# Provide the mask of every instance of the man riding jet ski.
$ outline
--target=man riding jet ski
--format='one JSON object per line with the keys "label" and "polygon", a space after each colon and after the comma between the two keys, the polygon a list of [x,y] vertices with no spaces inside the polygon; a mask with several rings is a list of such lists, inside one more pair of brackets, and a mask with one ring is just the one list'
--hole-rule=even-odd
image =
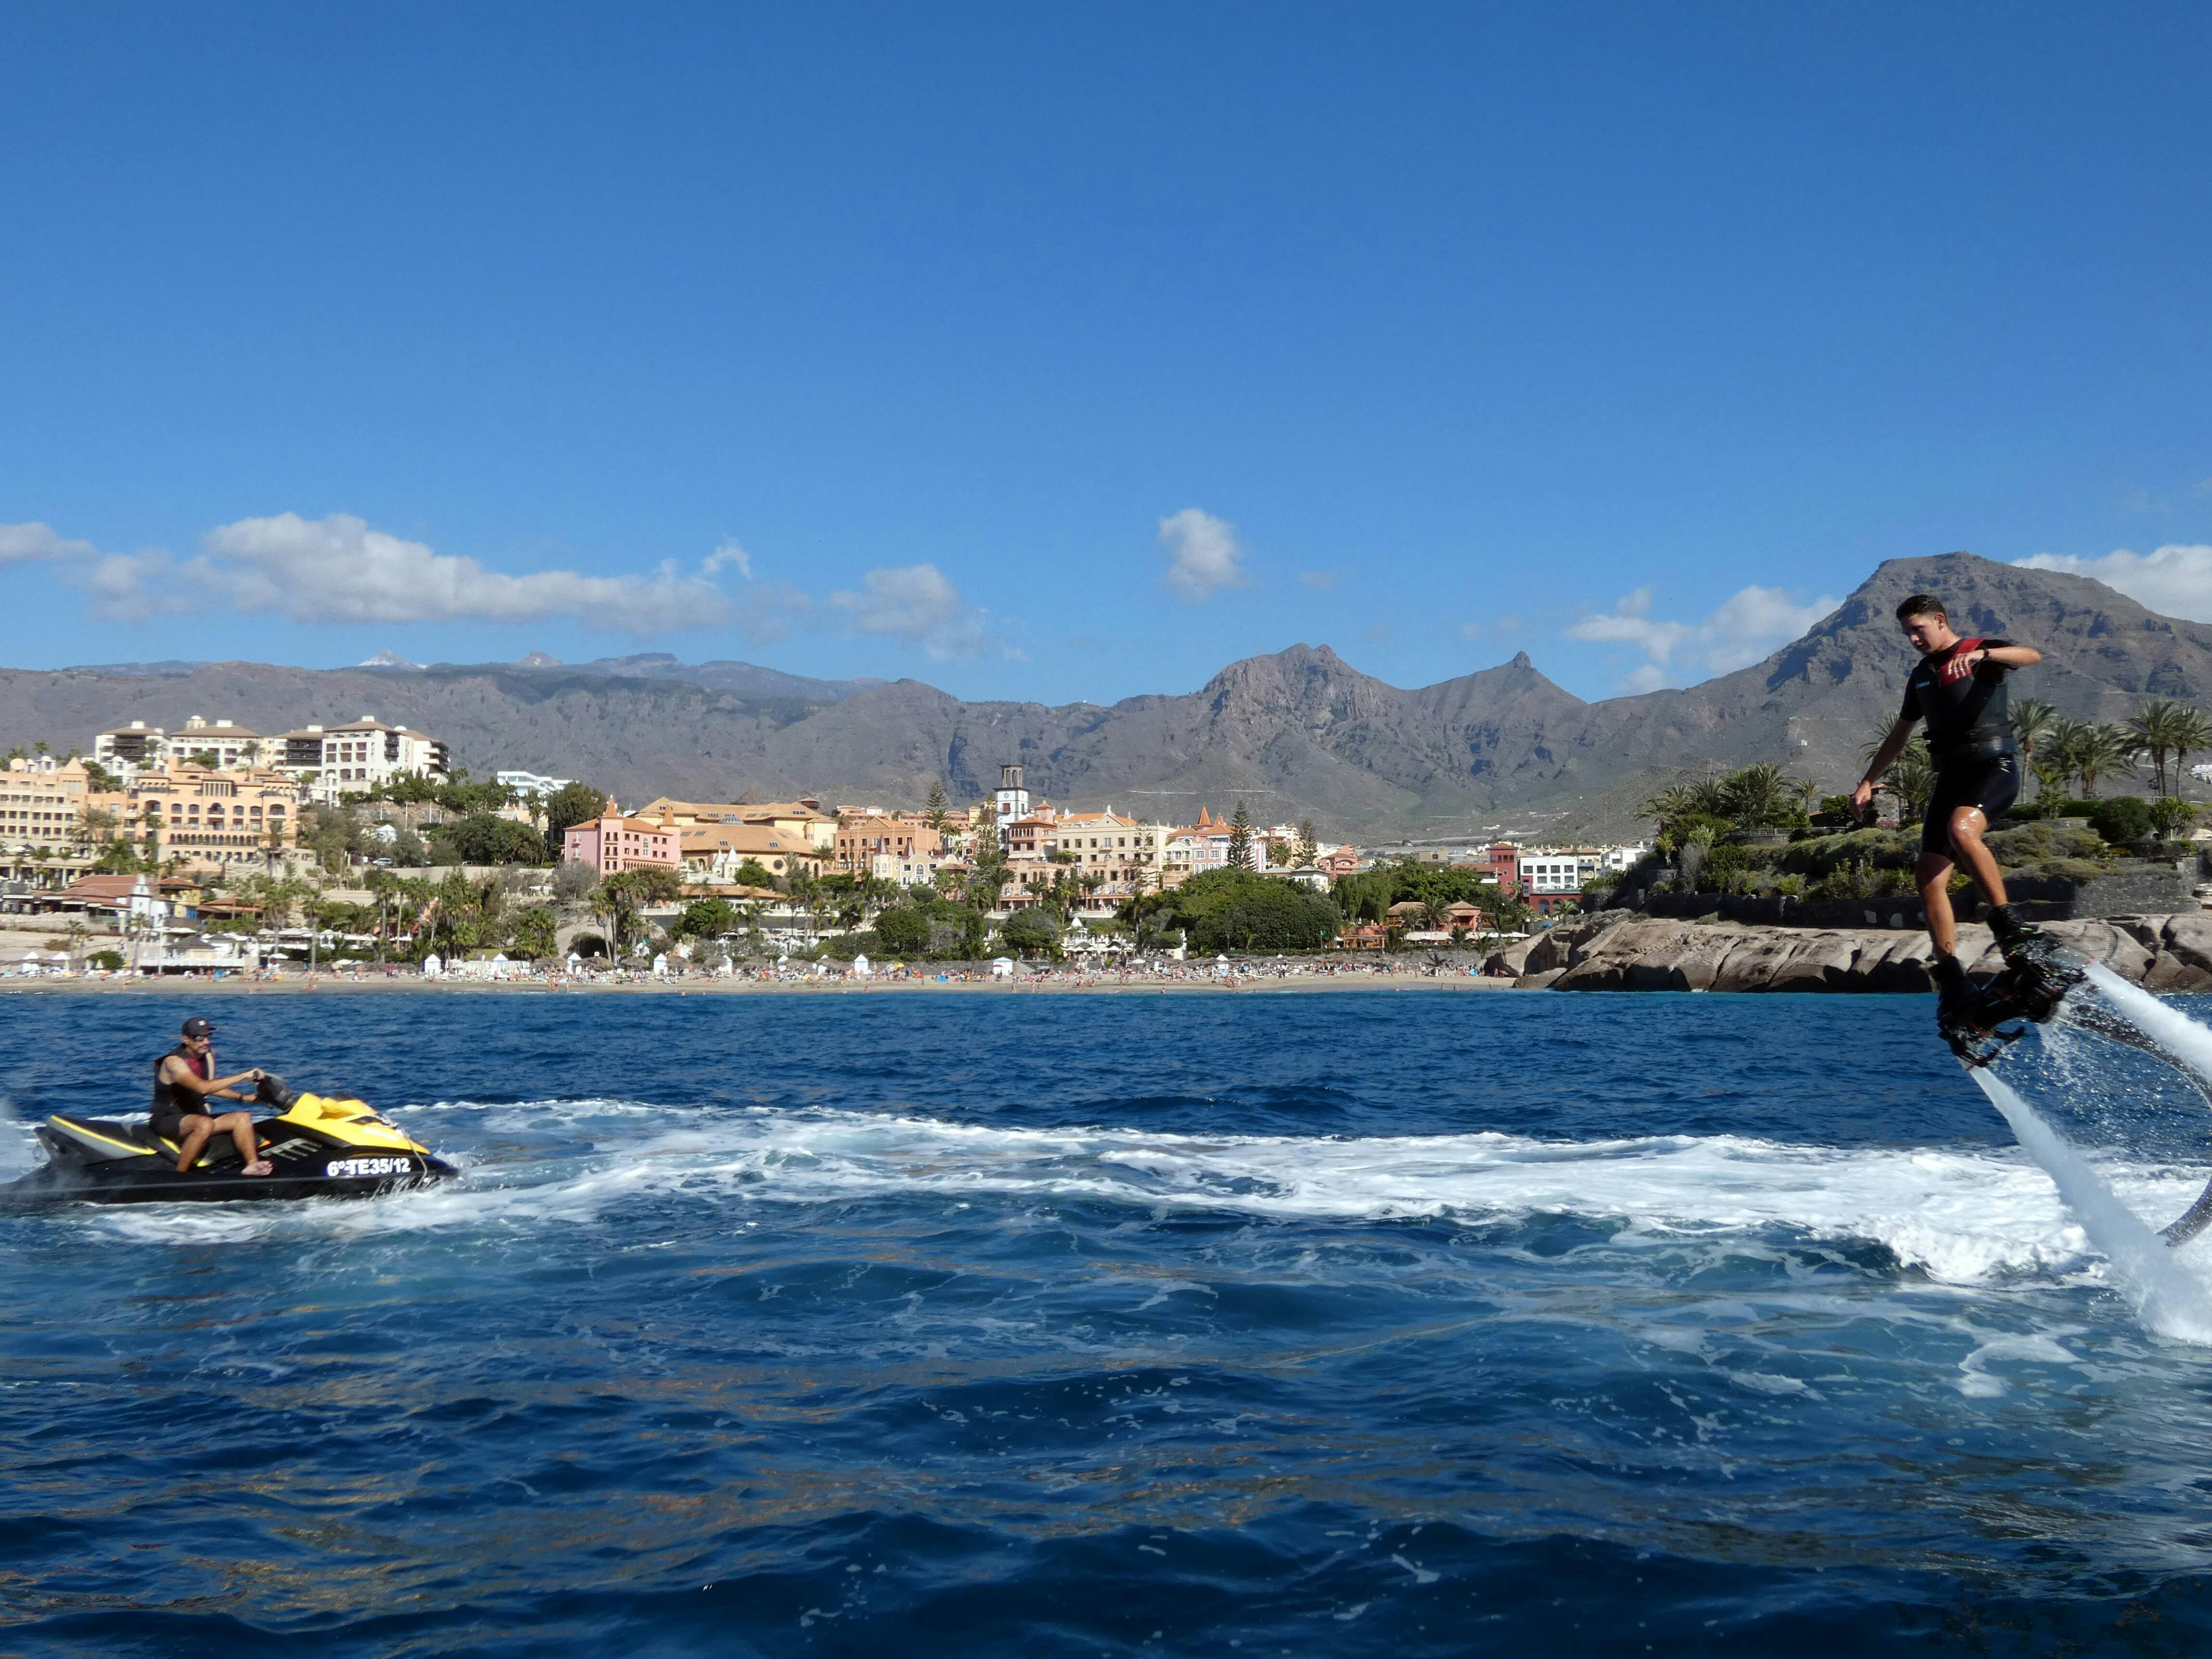
{"label": "man riding jet ski", "polygon": [[[457,1171],[358,1100],[293,1094],[279,1079],[257,1070],[218,1079],[214,1074],[211,1024],[197,1018],[185,1023],[184,1043],[156,1061],[153,1113],[143,1124],[53,1115],[34,1132],[51,1160],[45,1168],[0,1188],[0,1206],[73,1200],[108,1203],[374,1195],[443,1179]],[[256,1121],[246,1110],[211,1115],[204,1104],[210,1098],[251,1100],[276,1114]],[[237,1093],[236,1085],[251,1080],[258,1086],[251,1097]]]}

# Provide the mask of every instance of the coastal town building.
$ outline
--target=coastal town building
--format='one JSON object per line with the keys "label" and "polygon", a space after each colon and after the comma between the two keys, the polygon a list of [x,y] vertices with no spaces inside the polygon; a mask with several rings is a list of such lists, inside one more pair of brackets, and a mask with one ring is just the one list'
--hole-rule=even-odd
{"label": "coastal town building", "polygon": [[823,811],[819,799],[807,798],[797,801],[760,803],[699,803],[660,797],[637,810],[640,817],[667,819],[679,826],[726,824],[766,828],[805,842],[824,854],[833,852],[838,820]]}
{"label": "coastal town building", "polygon": [[622,816],[611,797],[601,817],[569,827],[564,833],[563,861],[580,863],[605,876],[636,869],[657,867],[675,871],[683,867],[677,826],[654,819]]}
{"label": "coastal town building", "polygon": [[1046,854],[1070,870],[1078,890],[1093,907],[1122,902],[1154,886],[1164,837],[1129,816],[1115,813],[1109,803],[1103,811],[1057,814]]}
{"label": "coastal town building", "polygon": [[[1215,816],[1203,805],[1197,823],[1176,831],[1167,842],[1163,885],[1171,890],[1191,877],[1228,867],[1232,832],[1229,821]],[[1252,869],[1257,873],[1268,868],[1266,841],[1255,834],[1248,843]]]}
{"label": "coastal town building", "polygon": [[944,844],[937,830],[916,820],[915,815],[863,809],[857,813],[843,813],[836,823],[834,846],[835,868],[840,872],[896,879],[906,872],[922,871],[918,879],[927,881]]}
{"label": "coastal town building", "polygon": [[40,887],[59,886],[90,861],[84,817],[88,807],[89,775],[82,762],[38,756],[11,760],[0,773],[0,872],[8,880]]}
{"label": "coastal town building", "polygon": [[270,757],[271,741],[258,732],[226,719],[211,721],[193,714],[174,734],[137,720],[94,735],[93,758],[102,769],[127,781],[141,769],[163,768],[173,760],[192,762],[221,770],[257,766]]}
{"label": "coastal town building", "polygon": [[699,823],[686,825],[668,823],[678,838],[679,857],[686,874],[707,883],[726,885],[740,882],[739,871],[750,861],[774,878],[820,874],[826,855],[808,840],[765,824]]}
{"label": "coastal town building", "polygon": [[449,756],[445,744],[410,728],[384,725],[369,714],[354,721],[328,727],[313,724],[276,738],[267,760],[271,766],[299,780],[318,802],[334,805],[347,794],[363,794],[406,775],[441,781],[449,775]]}
{"label": "coastal town building", "polygon": [[326,727],[314,724],[275,736],[268,736],[229,720],[192,715],[173,732],[138,720],[95,734],[92,757],[98,765],[127,783],[140,772],[187,762],[216,771],[266,769],[280,771],[307,787],[313,799],[332,805],[345,794],[363,793],[407,773],[438,781],[449,774],[447,748],[442,742],[405,727],[384,725],[368,714],[353,722]]}
{"label": "coastal town building", "polygon": [[495,772],[495,781],[526,799],[541,800],[567,787],[573,780],[537,774],[524,770],[509,769]]}
{"label": "coastal town building", "polygon": [[1018,763],[1002,764],[1000,783],[992,799],[992,822],[997,828],[1002,851],[1012,856],[1009,833],[1012,824],[1031,817],[1031,800],[1024,781],[1024,767]]}
{"label": "coastal town building", "polygon": [[93,798],[109,820],[100,841],[118,840],[139,858],[159,866],[176,863],[204,872],[258,869],[272,873],[289,872],[301,861],[298,842],[301,788],[294,780],[270,768],[212,769],[174,760],[159,770],[142,770],[119,791]]}

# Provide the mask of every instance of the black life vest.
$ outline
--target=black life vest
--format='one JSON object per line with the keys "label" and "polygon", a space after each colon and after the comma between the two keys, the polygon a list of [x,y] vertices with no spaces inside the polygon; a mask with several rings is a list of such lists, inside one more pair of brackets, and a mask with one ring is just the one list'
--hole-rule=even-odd
{"label": "black life vest", "polygon": [[181,1043],[155,1060],[151,1115],[157,1119],[166,1115],[188,1115],[205,1112],[204,1097],[164,1079],[162,1073],[166,1060],[173,1057],[182,1059],[189,1069],[204,1080],[212,1079],[214,1058],[212,1051],[204,1057],[195,1057]]}

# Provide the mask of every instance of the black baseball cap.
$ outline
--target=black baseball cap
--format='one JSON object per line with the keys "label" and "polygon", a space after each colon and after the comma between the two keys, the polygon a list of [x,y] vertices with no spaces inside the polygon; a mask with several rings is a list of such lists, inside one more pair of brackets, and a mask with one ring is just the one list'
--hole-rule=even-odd
{"label": "black baseball cap", "polygon": [[186,1037],[198,1039],[210,1036],[215,1033],[215,1027],[208,1019],[199,1017],[192,1017],[183,1022],[182,1035]]}

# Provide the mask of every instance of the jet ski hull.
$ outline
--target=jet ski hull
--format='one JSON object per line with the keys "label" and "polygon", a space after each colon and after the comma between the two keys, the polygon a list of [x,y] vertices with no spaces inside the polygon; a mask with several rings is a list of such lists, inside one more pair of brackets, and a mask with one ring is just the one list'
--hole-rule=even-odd
{"label": "jet ski hull", "polygon": [[452,1178],[458,1171],[358,1102],[309,1096],[289,1098],[285,1113],[254,1124],[260,1155],[275,1167],[267,1176],[247,1176],[228,1135],[217,1138],[191,1171],[177,1170],[178,1146],[156,1134],[145,1121],[114,1121],[55,1115],[34,1131],[50,1161],[44,1168],[0,1188],[0,1207],[17,1209],[77,1202],[106,1203],[279,1201],[322,1198],[369,1198]]}

